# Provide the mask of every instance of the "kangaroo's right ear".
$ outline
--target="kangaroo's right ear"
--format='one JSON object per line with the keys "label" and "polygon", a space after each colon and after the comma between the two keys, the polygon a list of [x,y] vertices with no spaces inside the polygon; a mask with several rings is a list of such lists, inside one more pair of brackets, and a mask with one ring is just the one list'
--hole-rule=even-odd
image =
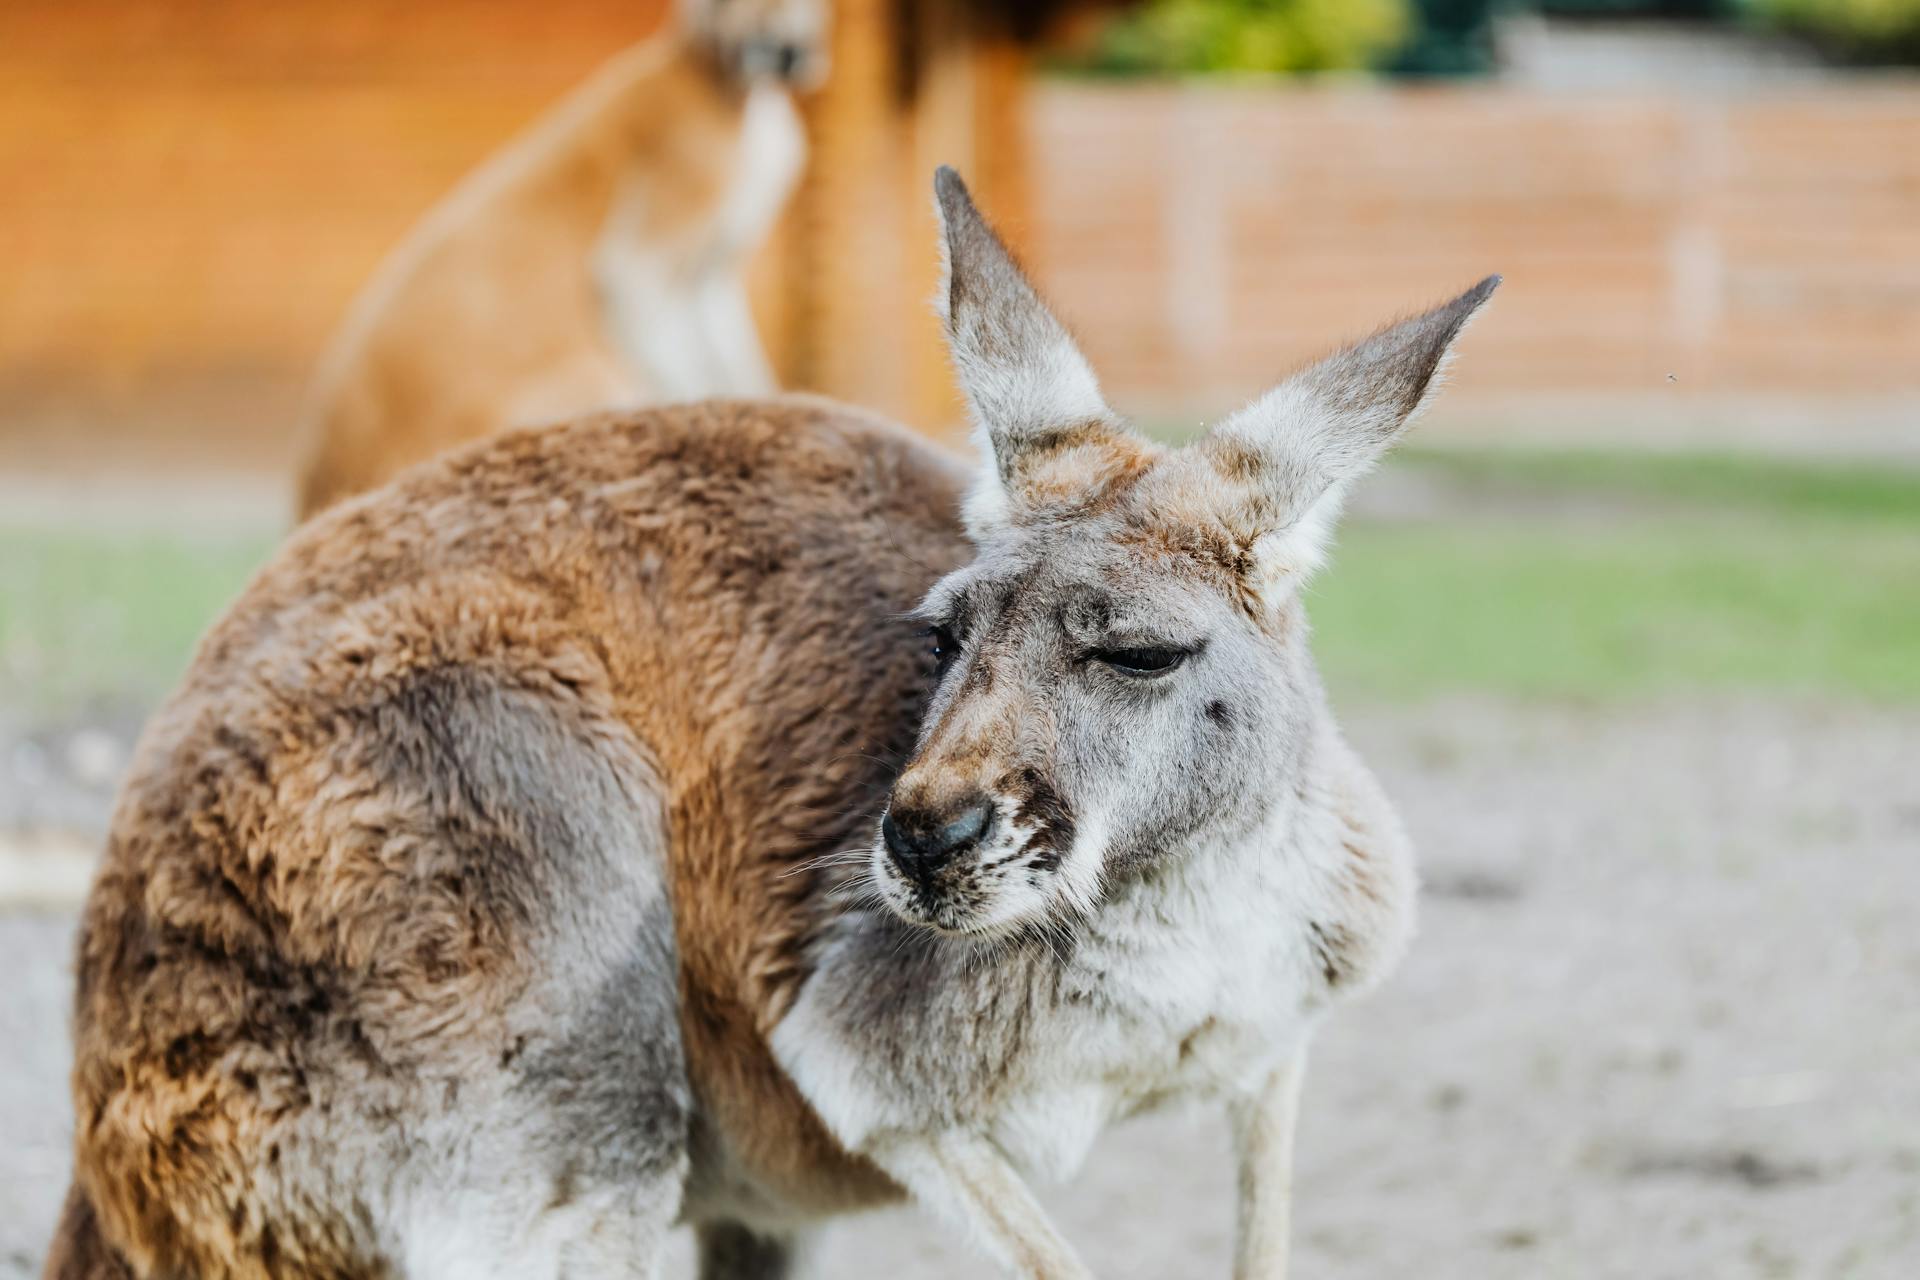
{"label": "kangaroo's right ear", "polygon": [[1105,402],[1092,369],[1065,328],[1042,301],[1001,240],[978,212],[963,181],[952,168],[943,166],[936,172],[935,189],[943,233],[943,277],[937,300],[958,382],[969,403],[977,442],[993,461],[992,472],[968,503],[969,522],[976,525],[1005,518],[1008,498],[1016,499],[1035,463],[1053,453],[1125,432]]}
{"label": "kangaroo's right ear", "polygon": [[1322,560],[1347,487],[1399,438],[1437,390],[1441,372],[1460,333],[1502,282],[1491,275],[1447,303],[1385,329],[1314,364],[1216,425],[1195,448],[1226,481],[1224,513],[1252,543],[1261,578],[1310,570]]}

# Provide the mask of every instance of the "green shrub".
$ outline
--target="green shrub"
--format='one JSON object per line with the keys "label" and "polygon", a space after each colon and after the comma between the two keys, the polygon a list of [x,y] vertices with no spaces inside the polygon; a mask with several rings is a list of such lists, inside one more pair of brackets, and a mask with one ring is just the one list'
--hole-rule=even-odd
{"label": "green shrub", "polygon": [[1905,61],[1920,57],[1920,0],[1750,0],[1755,11],[1778,25],[1803,33],[1838,55],[1872,61],[1888,60]]}
{"label": "green shrub", "polygon": [[1276,73],[1352,69],[1369,66],[1404,43],[1412,24],[1407,0],[1152,0],[1111,23],[1094,49],[1090,68],[1120,74],[1165,74],[1219,72]]}

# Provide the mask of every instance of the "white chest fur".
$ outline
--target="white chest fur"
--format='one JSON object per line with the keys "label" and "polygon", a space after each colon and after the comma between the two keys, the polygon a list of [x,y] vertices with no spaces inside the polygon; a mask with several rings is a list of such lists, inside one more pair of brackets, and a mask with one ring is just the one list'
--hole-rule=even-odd
{"label": "white chest fur", "polygon": [[[969,962],[927,976],[951,985],[903,990],[874,975],[898,956],[898,945],[852,936],[833,946],[772,1039],[777,1057],[836,1136],[853,1149],[866,1150],[905,1134],[961,1127],[986,1134],[1017,1167],[1038,1178],[1063,1179],[1076,1170],[1103,1128],[1119,1119],[1175,1102],[1249,1097],[1303,1043],[1325,1002],[1312,957],[1310,922],[1322,903],[1311,858],[1290,842],[1269,837],[1236,849],[1201,850],[1109,897],[1077,935],[1067,958],[1026,968]],[[1030,986],[1021,999],[978,994],[1004,981]],[[896,1025],[890,1018],[904,1008],[910,1020]]]}
{"label": "white chest fur", "polygon": [[719,256],[731,258],[752,251],[776,220],[800,174],[805,158],[805,139],[799,119],[786,91],[770,86],[759,86],[750,91],[730,179],[713,223]]}
{"label": "white chest fur", "polygon": [[1320,1002],[1313,999],[1306,918],[1288,907],[1312,895],[1286,892],[1283,858],[1195,859],[1208,866],[1169,873],[1168,880],[1114,900],[1079,943],[1062,979],[1050,1025],[1037,1035],[1015,1085],[1003,1094],[990,1128],[995,1141],[1017,1165],[1042,1178],[1070,1177],[1107,1124],[1163,1105],[1250,1097],[1309,1034]]}
{"label": "white chest fur", "polygon": [[689,399],[709,395],[760,395],[775,390],[775,379],[761,346],[744,285],[744,264],[775,221],[804,163],[804,141],[796,113],[783,90],[762,86],[750,91],[727,172],[715,202],[697,217],[659,223],[655,207],[675,204],[658,188],[663,175],[636,171],[622,184],[594,250],[593,267],[607,332],[648,397],[659,399]]}

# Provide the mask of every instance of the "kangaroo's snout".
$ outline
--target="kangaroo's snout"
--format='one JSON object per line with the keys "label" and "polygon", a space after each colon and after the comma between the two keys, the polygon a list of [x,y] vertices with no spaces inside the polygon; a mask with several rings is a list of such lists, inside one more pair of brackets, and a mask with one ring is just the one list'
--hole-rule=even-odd
{"label": "kangaroo's snout", "polygon": [[883,817],[881,826],[883,842],[891,859],[904,874],[923,884],[958,855],[982,842],[992,825],[995,811],[992,801],[977,792],[940,811],[896,807]]}
{"label": "kangaroo's snout", "polygon": [[812,50],[807,46],[794,42],[781,42],[776,45],[768,56],[774,76],[784,81],[795,81],[805,79],[804,73],[812,60]]}
{"label": "kangaroo's snout", "polygon": [[739,75],[745,80],[768,79],[795,85],[808,85],[814,78],[814,66],[818,56],[814,47],[798,40],[774,36],[747,39],[741,43],[736,54]]}

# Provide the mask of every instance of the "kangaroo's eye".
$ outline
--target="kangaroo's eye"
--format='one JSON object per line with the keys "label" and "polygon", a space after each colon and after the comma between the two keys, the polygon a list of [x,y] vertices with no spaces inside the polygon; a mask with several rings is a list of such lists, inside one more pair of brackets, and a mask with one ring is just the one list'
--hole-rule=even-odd
{"label": "kangaroo's eye", "polygon": [[1131,676],[1146,676],[1164,673],[1175,669],[1187,659],[1189,651],[1163,647],[1146,647],[1103,651],[1095,654],[1095,659],[1123,674]]}
{"label": "kangaroo's eye", "polygon": [[938,671],[944,673],[958,655],[960,650],[959,643],[950,629],[943,625],[935,625],[920,634],[930,639],[931,653],[935,659]]}

